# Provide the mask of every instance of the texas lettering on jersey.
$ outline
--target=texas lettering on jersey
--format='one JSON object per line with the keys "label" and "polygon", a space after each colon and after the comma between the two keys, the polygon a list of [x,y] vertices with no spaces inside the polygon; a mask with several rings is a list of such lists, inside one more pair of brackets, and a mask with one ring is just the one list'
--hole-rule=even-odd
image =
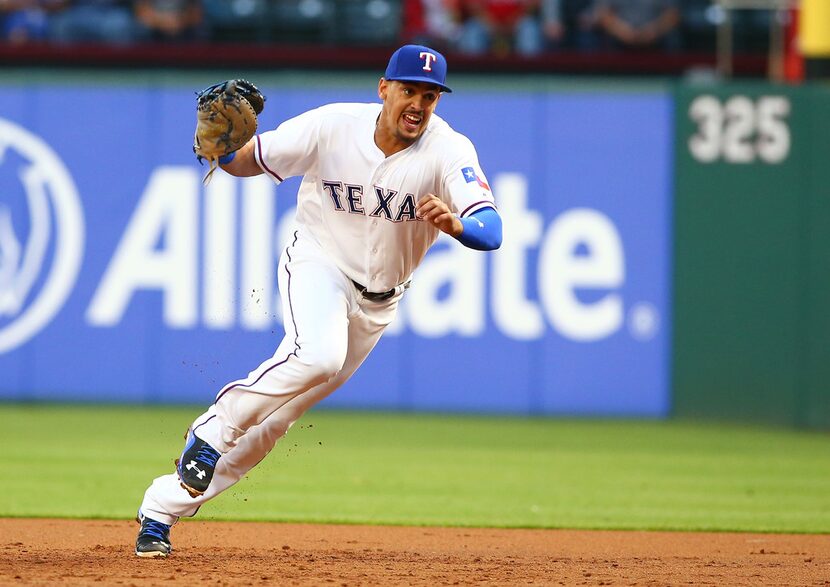
{"label": "texas lettering on jersey", "polygon": [[[373,137],[382,104],[339,103],[326,105],[282,122],[277,128],[258,135],[254,145],[256,158],[262,170],[276,182],[299,175],[303,178],[297,193],[296,223],[318,242],[342,272],[358,283],[367,284],[375,293],[389,290],[408,280],[439,235],[439,230],[428,222],[417,221],[416,203],[429,192],[439,197],[462,219],[485,207],[496,207],[474,147],[468,138],[456,132],[436,114],[432,115],[428,127],[418,140],[406,149],[388,157],[377,147]],[[358,216],[367,222],[354,223]]]}
{"label": "texas lettering on jersey", "polygon": [[388,189],[378,186],[372,186],[373,197],[369,195],[370,210],[367,214],[364,199],[364,186],[335,181],[321,180],[323,190],[330,198],[336,211],[347,212],[353,214],[367,215],[371,217],[382,218],[392,222],[417,221],[416,212],[416,200],[414,194],[408,193],[394,203],[395,198],[398,194],[397,190]]}

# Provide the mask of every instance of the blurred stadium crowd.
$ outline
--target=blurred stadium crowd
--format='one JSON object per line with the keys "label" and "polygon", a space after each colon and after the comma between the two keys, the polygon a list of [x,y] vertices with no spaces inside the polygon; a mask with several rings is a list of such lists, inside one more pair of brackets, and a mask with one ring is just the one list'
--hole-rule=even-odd
{"label": "blurred stadium crowd", "polygon": [[[476,56],[485,54],[535,56],[564,51],[587,52],[633,52],[646,50],[701,52],[714,52],[717,25],[725,18],[724,11],[713,0],[0,0],[0,36],[6,45],[100,43],[123,45],[147,42],[247,42],[277,44],[309,44],[335,46],[383,46],[404,42],[420,42],[451,52]],[[735,51],[760,52],[766,51],[771,20],[778,14],[771,10],[754,10],[734,13]]]}

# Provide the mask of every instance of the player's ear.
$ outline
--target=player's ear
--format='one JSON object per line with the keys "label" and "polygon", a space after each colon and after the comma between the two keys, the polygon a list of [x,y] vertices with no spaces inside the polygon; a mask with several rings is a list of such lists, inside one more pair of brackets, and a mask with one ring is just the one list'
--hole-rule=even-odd
{"label": "player's ear", "polygon": [[388,83],[384,78],[380,78],[378,86],[378,95],[380,99],[385,101],[387,93]]}

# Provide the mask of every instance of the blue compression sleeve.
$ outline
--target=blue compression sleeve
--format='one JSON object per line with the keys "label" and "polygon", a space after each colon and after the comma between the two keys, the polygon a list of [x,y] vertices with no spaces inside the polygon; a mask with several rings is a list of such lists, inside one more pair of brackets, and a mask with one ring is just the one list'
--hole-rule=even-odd
{"label": "blue compression sleeve", "polygon": [[222,156],[218,158],[218,162],[223,165],[229,163],[234,159],[236,155],[236,151],[234,151],[230,153]]}
{"label": "blue compression sleeve", "polygon": [[486,251],[499,248],[502,241],[502,221],[497,211],[492,208],[484,208],[464,218],[460,218],[464,229],[461,234],[455,238],[465,246],[473,249]]}

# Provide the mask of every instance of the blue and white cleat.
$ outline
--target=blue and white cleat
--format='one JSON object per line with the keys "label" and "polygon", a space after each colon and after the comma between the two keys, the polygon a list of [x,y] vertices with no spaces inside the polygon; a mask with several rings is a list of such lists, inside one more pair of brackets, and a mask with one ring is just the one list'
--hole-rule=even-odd
{"label": "blue and white cleat", "polygon": [[188,435],[188,439],[180,459],[176,463],[181,486],[194,498],[203,495],[207,489],[212,479],[218,459],[222,455],[206,442],[199,438],[191,431]]}
{"label": "blue and white cleat", "polygon": [[151,519],[146,517],[139,511],[138,515],[136,519],[141,525],[136,542],[135,553],[138,557],[147,558],[165,558],[172,552],[172,547],[169,536],[171,526]]}

